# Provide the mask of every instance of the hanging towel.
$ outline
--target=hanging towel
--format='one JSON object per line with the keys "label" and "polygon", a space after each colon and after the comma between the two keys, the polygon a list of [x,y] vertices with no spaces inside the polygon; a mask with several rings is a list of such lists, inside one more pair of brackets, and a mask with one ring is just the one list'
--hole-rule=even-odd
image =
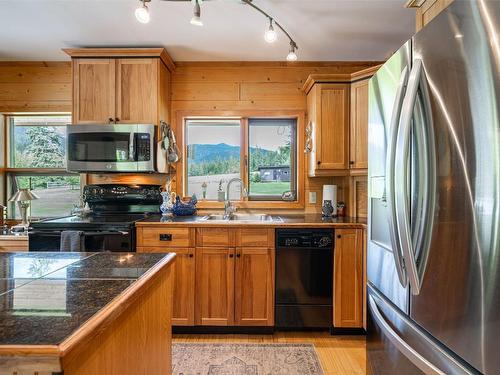
{"label": "hanging towel", "polygon": [[61,231],[60,251],[79,252],[85,252],[85,237],[83,231]]}

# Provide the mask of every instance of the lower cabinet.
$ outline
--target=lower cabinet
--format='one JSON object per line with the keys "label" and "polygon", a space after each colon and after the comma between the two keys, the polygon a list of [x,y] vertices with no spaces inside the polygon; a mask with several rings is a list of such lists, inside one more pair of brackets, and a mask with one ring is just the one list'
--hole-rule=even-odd
{"label": "lower cabinet", "polygon": [[335,229],[335,236],[334,265],[334,302],[333,323],[336,328],[363,328],[363,319],[364,271],[364,248],[363,235],[364,231],[361,229]]}
{"label": "lower cabinet", "polygon": [[274,326],[274,272],[275,266],[274,249],[243,247],[236,249],[235,282],[235,325],[240,326]]}
{"label": "lower cabinet", "polygon": [[196,249],[196,293],[196,316],[195,321],[197,325],[220,326],[274,326],[274,250],[266,248],[241,247],[233,248],[211,248],[203,247]]}
{"label": "lower cabinet", "polygon": [[[192,326],[195,322],[194,316],[195,306],[195,263],[196,261],[194,248],[169,248],[168,250],[176,253],[177,254],[174,266],[173,305],[172,325],[181,326]],[[137,252],[165,252],[167,249],[161,247],[145,247],[141,246],[137,248]]]}
{"label": "lower cabinet", "polygon": [[196,305],[195,310],[196,314],[195,321],[195,325],[222,326],[234,325],[234,275],[235,253],[234,248],[204,248],[196,248]]}

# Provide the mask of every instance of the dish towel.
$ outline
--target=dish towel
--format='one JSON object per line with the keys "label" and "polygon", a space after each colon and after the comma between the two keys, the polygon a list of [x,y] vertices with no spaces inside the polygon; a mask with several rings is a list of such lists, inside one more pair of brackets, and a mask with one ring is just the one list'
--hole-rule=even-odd
{"label": "dish towel", "polygon": [[79,252],[85,252],[85,237],[83,231],[61,231],[60,251]]}

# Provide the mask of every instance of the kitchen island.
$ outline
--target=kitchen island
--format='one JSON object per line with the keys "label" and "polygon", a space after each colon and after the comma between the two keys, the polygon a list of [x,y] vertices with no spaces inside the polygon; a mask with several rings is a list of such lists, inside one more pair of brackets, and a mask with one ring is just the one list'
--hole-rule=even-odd
{"label": "kitchen island", "polygon": [[153,254],[113,253],[81,253],[42,252],[38,253],[0,253],[0,374],[60,374],[70,375],[91,374],[171,374],[172,265],[175,259],[175,253]]}

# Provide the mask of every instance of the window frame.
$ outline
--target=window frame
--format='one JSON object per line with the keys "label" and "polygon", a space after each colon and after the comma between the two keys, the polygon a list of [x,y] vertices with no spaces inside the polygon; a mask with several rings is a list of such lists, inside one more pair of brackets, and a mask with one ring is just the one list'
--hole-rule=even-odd
{"label": "window frame", "polygon": [[[57,168],[20,168],[11,166],[12,159],[13,137],[11,130],[11,120],[13,117],[36,116],[44,117],[57,116],[71,116],[71,113],[65,112],[53,112],[49,113],[43,112],[32,112],[28,113],[13,113],[3,114],[3,136],[5,148],[5,152],[3,156],[4,163],[3,176],[3,200],[8,207],[9,216],[7,220],[19,220],[15,215],[16,210],[12,208],[14,202],[8,202],[9,194],[12,194],[11,189],[11,179],[20,176],[31,176],[35,177],[42,176],[79,176],[80,180],[80,193],[85,182],[83,175],[75,173],[68,172],[65,167]],[[41,217],[31,216],[31,219],[37,220],[49,217]],[[53,126],[51,125],[39,125],[42,126]],[[56,126],[66,126],[61,124]],[[67,215],[71,214],[68,211]]]}
{"label": "window frame", "polygon": [[[180,167],[176,169],[176,179],[175,184],[177,191],[181,191],[183,196],[186,197],[187,187],[187,161],[186,126],[187,120],[215,120],[220,119],[233,120],[237,119],[241,121],[241,140],[242,138],[241,150],[242,156],[240,160],[244,165],[242,177],[245,188],[248,188],[249,180],[249,175],[247,163],[248,157],[248,143],[249,139],[248,126],[248,119],[296,119],[295,136],[295,158],[296,168],[294,168],[296,187],[296,191],[295,200],[291,201],[280,200],[254,199],[249,200],[247,196],[242,199],[233,201],[237,207],[245,209],[261,209],[265,208],[272,209],[303,209],[305,205],[305,155],[303,151],[305,138],[304,133],[305,111],[284,110],[278,111],[226,111],[180,110],[176,112],[175,119],[176,127],[181,137],[180,146],[183,155]],[[224,207],[224,202],[220,202],[213,200],[200,200],[197,205],[199,209],[220,209]]]}

